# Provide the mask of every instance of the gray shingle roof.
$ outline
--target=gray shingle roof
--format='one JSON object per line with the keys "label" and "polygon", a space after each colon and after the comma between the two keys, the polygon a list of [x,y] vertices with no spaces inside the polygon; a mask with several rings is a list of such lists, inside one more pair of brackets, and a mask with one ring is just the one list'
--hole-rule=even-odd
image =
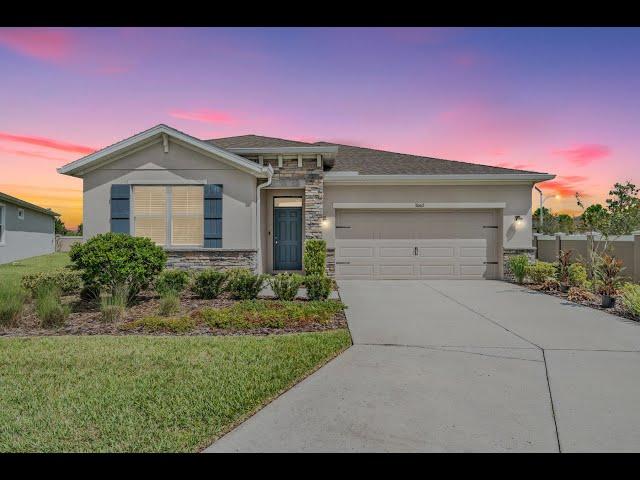
{"label": "gray shingle roof", "polygon": [[223,148],[250,148],[273,147],[309,146],[313,146],[314,144],[297,141],[277,138],[254,135],[250,134],[251,135],[246,135],[213,139],[205,141]]}
{"label": "gray shingle roof", "polygon": [[338,152],[331,171],[355,171],[362,175],[431,175],[454,174],[512,174],[541,173],[531,171],[512,169],[479,164],[399,153],[327,142],[319,142],[311,143],[254,135],[241,135],[243,136],[230,137],[208,140],[206,141],[223,148],[246,148],[304,146],[338,146]]}

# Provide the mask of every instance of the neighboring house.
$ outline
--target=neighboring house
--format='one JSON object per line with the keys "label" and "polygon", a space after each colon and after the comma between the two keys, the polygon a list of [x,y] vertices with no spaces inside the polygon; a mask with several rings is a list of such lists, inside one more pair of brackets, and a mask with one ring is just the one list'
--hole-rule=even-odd
{"label": "neighboring house", "polygon": [[6,263],[30,257],[52,253],[55,251],[55,218],[58,214],[49,210],[0,192],[0,264]]}
{"label": "neighboring house", "polygon": [[325,238],[328,248],[328,272],[342,279],[397,278],[502,278],[505,258],[522,252],[532,256],[531,189],[535,183],[551,179],[555,175],[452,161],[323,142],[311,143],[252,135],[205,140],[200,140],[165,125],[159,125],[57,169],[60,173],[84,179],[84,238],[111,231],[149,237],[168,251],[170,267],[243,266],[266,272],[301,270],[304,239]]}

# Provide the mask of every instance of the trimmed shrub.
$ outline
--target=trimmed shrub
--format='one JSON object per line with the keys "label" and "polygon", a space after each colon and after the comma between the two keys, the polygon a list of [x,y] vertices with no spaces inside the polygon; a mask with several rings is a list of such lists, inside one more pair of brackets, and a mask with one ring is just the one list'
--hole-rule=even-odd
{"label": "trimmed shrub", "polygon": [[117,285],[127,285],[130,301],[141,290],[147,288],[164,268],[167,256],[163,249],[147,238],[134,237],[127,234],[117,233],[104,233],[96,236],[84,243],[74,244],[70,251],[70,257],[73,263],[73,268],[82,271],[82,279],[85,285],[94,285],[104,290],[113,292]]}
{"label": "trimmed shrub", "polygon": [[161,297],[158,311],[159,315],[166,317],[178,313],[180,309],[180,300],[179,295],[175,291],[169,290]]}
{"label": "trimmed shrub", "polygon": [[228,281],[226,289],[235,299],[246,300],[255,299],[262,289],[269,275],[261,274],[253,274],[249,269],[234,269],[229,271]]}
{"label": "trimmed shrub", "polygon": [[21,282],[22,287],[34,297],[36,290],[45,284],[49,284],[53,286],[57,286],[63,293],[67,294],[79,291],[82,285],[81,277],[80,273],[69,269],[61,269],[57,270],[28,274],[24,275]]}
{"label": "trimmed shrub", "polygon": [[21,313],[23,309],[26,295],[22,289],[15,285],[7,282],[0,284],[0,326],[11,327],[17,324]]}
{"label": "trimmed shrub", "polygon": [[640,285],[631,283],[626,283],[621,290],[621,300],[624,308],[632,314],[636,316],[640,316]]}
{"label": "trimmed shrub", "polygon": [[160,274],[155,283],[155,290],[161,297],[171,292],[173,292],[179,295],[182,292],[189,286],[190,278],[188,271],[175,269],[173,270],[165,270]]}
{"label": "trimmed shrub", "polygon": [[100,308],[102,316],[102,320],[106,322],[114,322],[123,318],[126,312],[126,308],[128,299],[128,292],[126,286],[117,286],[111,294],[108,294],[101,297],[101,301]]}
{"label": "trimmed shrub", "polygon": [[54,327],[64,325],[70,313],[70,307],[61,303],[61,292],[58,287],[45,283],[35,291],[35,297],[36,313],[43,327]]}
{"label": "trimmed shrub", "polygon": [[526,275],[529,262],[527,255],[517,255],[509,258],[508,261],[508,265],[509,269],[513,274],[518,284],[519,283],[523,283]]}
{"label": "trimmed shrub", "polygon": [[290,301],[294,299],[304,279],[302,276],[294,273],[281,273],[272,277],[268,280],[273,290],[276,297],[280,300]]}
{"label": "trimmed shrub", "polygon": [[224,290],[226,281],[228,276],[226,272],[218,271],[211,269],[206,269],[197,274],[192,287],[192,291],[198,296],[204,299],[216,299]]}
{"label": "trimmed shrub", "polygon": [[536,284],[541,284],[545,283],[548,279],[554,279],[556,271],[555,266],[551,263],[540,261],[536,261],[535,263],[527,267],[527,274],[531,281]]}
{"label": "trimmed shrub", "polygon": [[304,250],[304,256],[303,258],[305,274],[308,275],[315,275],[324,276],[326,269],[326,241],[321,239],[310,239],[305,241]]}
{"label": "trimmed shrub", "polygon": [[310,301],[306,302],[294,301],[276,301],[252,300],[239,302],[229,307],[221,308],[204,308],[198,314],[206,324],[213,328],[236,329],[271,328],[281,328],[304,325],[314,322],[325,324],[332,320],[333,316],[345,307],[339,301]]}
{"label": "trimmed shrub", "polygon": [[578,287],[583,288],[587,285],[587,271],[584,265],[580,263],[573,263],[567,268],[569,284],[574,287]]}
{"label": "trimmed shrub", "polygon": [[333,284],[333,280],[329,277],[317,275],[307,275],[304,281],[307,291],[307,295],[310,300],[326,300],[329,296],[332,290]]}
{"label": "trimmed shrub", "polygon": [[167,318],[152,316],[151,316],[140,319],[120,325],[120,329],[126,331],[141,328],[145,331],[154,333],[158,332],[169,333],[186,333],[194,329],[196,325],[194,319],[189,317]]}

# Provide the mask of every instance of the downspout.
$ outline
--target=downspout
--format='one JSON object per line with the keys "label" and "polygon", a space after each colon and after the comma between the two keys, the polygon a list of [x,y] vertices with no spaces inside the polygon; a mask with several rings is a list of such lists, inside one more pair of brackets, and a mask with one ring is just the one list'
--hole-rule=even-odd
{"label": "downspout", "polygon": [[256,224],[257,222],[256,234],[257,262],[256,269],[258,273],[262,273],[263,268],[262,265],[262,256],[261,233],[261,190],[271,185],[273,174],[273,167],[269,165],[265,169],[268,176],[266,182],[257,186],[256,213]]}

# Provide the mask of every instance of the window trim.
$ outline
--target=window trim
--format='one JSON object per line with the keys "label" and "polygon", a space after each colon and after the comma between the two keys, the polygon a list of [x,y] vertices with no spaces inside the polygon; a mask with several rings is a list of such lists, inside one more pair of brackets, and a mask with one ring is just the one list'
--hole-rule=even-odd
{"label": "window trim", "polygon": [[[132,236],[136,236],[135,223],[136,216],[135,207],[135,192],[137,186],[150,187],[164,187],[166,198],[165,206],[166,210],[165,214],[166,222],[165,244],[160,246],[165,250],[197,248],[204,248],[204,233],[199,244],[185,245],[177,245],[173,244],[173,219],[172,208],[173,200],[172,189],[175,185],[179,187],[188,186],[202,187],[204,199],[204,184],[185,183],[185,184],[180,183],[176,184],[135,182],[137,183],[131,183],[130,202],[130,232],[132,232]],[[204,229],[204,210],[202,217],[203,231]]]}

